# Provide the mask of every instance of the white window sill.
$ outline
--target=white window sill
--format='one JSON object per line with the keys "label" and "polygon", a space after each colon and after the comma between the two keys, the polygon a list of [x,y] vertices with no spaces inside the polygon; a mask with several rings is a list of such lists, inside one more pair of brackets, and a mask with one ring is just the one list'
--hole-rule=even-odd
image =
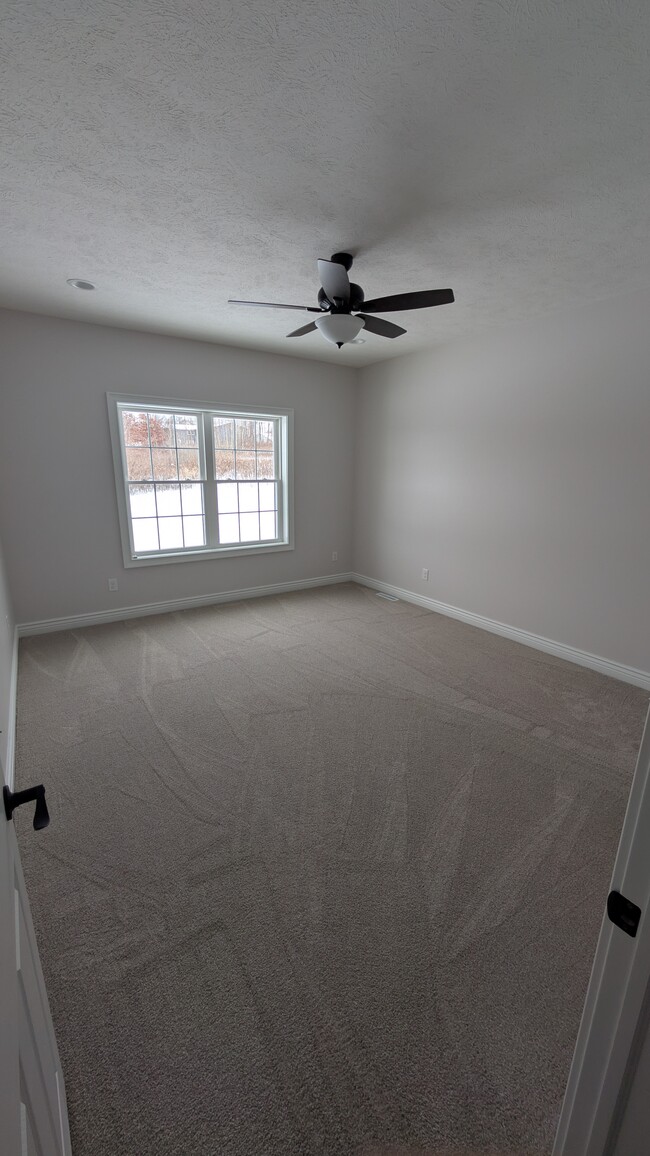
{"label": "white window sill", "polygon": [[151,554],[129,555],[124,558],[125,568],[173,563],[206,560],[214,560],[221,557],[235,557],[283,551],[294,550],[293,542],[273,542],[265,544],[251,544],[189,550],[162,552]]}

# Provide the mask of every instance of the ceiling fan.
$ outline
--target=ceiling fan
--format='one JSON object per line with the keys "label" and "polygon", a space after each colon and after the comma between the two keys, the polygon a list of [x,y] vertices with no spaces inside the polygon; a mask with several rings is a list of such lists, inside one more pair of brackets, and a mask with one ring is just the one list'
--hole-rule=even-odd
{"label": "ceiling fan", "polygon": [[289,333],[287,337],[300,337],[318,329],[326,339],[340,348],[343,344],[354,342],[362,328],[378,335],[392,339],[404,334],[406,329],[373,314],[431,307],[455,302],[452,289],[429,290],[398,294],[365,301],[362,287],[349,281],[348,274],[354,259],[349,253],[340,252],[332,255],[331,260],[317,260],[321,287],[318,294],[318,307],[291,305],[229,299],[230,304],[286,309],[319,314],[316,319]]}

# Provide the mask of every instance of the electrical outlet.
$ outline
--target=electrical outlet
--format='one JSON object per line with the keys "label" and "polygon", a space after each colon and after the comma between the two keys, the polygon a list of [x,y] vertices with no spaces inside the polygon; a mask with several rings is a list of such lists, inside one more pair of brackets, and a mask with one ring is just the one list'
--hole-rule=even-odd
{"label": "electrical outlet", "polygon": [[429,577],[429,569],[427,568],[423,568],[422,571],[422,579],[426,581],[428,581]]}
{"label": "electrical outlet", "polygon": [[113,591],[113,592],[118,590],[118,583],[117,579],[113,578],[108,578],[108,587],[109,591]]}
{"label": "electrical outlet", "polygon": [[337,561],[338,559],[338,553],[337,551],[333,551],[332,554],[332,561]]}

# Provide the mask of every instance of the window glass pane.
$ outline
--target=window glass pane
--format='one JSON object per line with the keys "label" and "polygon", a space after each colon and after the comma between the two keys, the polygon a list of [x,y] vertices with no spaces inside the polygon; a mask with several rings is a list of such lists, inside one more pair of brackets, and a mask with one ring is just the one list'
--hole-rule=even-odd
{"label": "window glass pane", "polygon": [[128,480],[135,481],[151,480],[152,476],[151,463],[151,458],[149,449],[133,448],[126,448],[127,474]]}
{"label": "window glass pane", "polygon": [[183,525],[185,545],[187,547],[205,546],[205,539],[204,520],[202,516],[191,516],[189,517],[183,517]]}
{"label": "window glass pane", "polygon": [[149,432],[151,445],[160,447],[165,446],[173,446],[175,443],[174,426],[174,419],[173,415],[169,414],[149,412]]}
{"label": "window glass pane", "polygon": [[181,485],[182,510],[184,515],[195,515],[203,513],[203,487],[200,485]]}
{"label": "window glass pane", "polygon": [[244,451],[238,451],[236,455],[236,477],[239,479],[255,479],[256,475],[255,468],[255,460],[256,456],[254,452]]}
{"label": "window glass pane", "polygon": [[163,517],[158,520],[158,524],[161,549],[177,549],[183,547],[182,521],[181,517]]}
{"label": "window glass pane", "polygon": [[241,419],[236,419],[236,448],[244,450],[255,450],[255,434],[256,422],[251,419]]}
{"label": "window glass pane", "polygon": [[234,448],[234,420],[229,418],[213,417],[214,445],[215,451],[225,448]]}
{"label": "window glass pane", "polygon": [[276,507],[276,487],[275,483],[269,482],[261,482],[259,485],[259,506],[260,510],[274,510]]}
{"label": "window glass pane", "polygon": [[134,549],[136,553],[154,550],[158,550],[159,546],[157,523],[156,519],[134,519],[132,523],[133,533]]}
{"label": "window glass pane", "polygon": [[218,517],[219,525],[219,540],[221,544],[235,543],[239,541],[239,522],[238,515],[234,514],[223,514]]}
{"label": "window glass pane", "polygon": [[272,453],[262,452],[257,455],[257,478],[274,478],[274,456]]}
{"label": "window glass pane", "polygon": [[237,486],[236,483],[217,483],[217,500],[219,513],[226,513],[237,512],[238,508]]}
{"label": "window glass pane", "polygon": [[198,449],[184,448],[179,448],[177,452],[178,462],[179,476],[181,480],[190,480],[199,479],[200,475],[199,456]]}
{"label": "window glass pane", "polygon": [[198,446],[198,419],[196,415],[191,415],[175,414],[176,444],[180,447],[187,447]]}
{"label": "window glass pane", "polygon": [[260,536],[262,540],[275,539],[277,536],[277,531],[276,514],[271,512],[262,512],[260,515]]}
{"label": "window glass pane", "polygon": [[256,481],[251,483],[239,483],[239,507],[241,511],[257,511],[259,507],[258,488]]}
{"label": "window glass pane", "polygon": [[171,479],[176,480],[178,476],[177,468],[176,451],[173,449],[152,449],[152,456],[154,476],[155,480],[160,481]]}
{"label": "window glass pane", "polygon": [[[136,554],[203,548],[217,535],[220,546],[278,541],[278,469],[282,464],[277,453],[280,419],[235,414],[231,416],[200,411],[171,413],[163,407],[150,409],[118,406],[118,419],[122,424],[127,491],[127,508]],[[213,498],[206,509],[205,489],[204,422],[212,422],[216,508]]]}
{"label": "window glass pane", "polygon": [[156,508],[153,485],[130,485],[129,490],[131,515],[135,518],[140,517],[156,517]]}
{"label": "window glass pane", "polygon": [[259,517],[258,513],[242,513],[240,516],[240,523],[241,541],[259,541]]}
{"label": "window glass pane", "polygon": [[216,479],[235,478],[235,455],[233,451],[222,451],[215,451],[215,463]]}
{"label": "window glass pane", "polygon": [[274,421],[261,420],[256,422],[256,445],[258,450],[272,451],[274,447]]}
{"label": "window glass pane", "polygon": [[146,412],[127,410],[122,411],[122,417],[124,440],[125,445],[130,446],[148,446],[149,440],[147,417]]}
{"label": "window glass pane", "polygon": [[158,517],[167,517],[181,514],[180,489],[179,485],[156,485],[156,496]]}

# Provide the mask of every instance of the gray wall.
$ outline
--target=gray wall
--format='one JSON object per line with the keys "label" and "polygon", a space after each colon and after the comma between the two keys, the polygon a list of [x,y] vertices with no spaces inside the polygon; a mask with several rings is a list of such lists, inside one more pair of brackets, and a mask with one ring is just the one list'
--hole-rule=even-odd
{"label": "gray wall", "polygon": [[[357,494],[354,568],[357,572],[646,671],[650,670],[650,349],[650,303],[647,298],[600,306],[363,369],[358,403]],[[421,580],[422,567],[430,568],[429,582]]]}
{"label": "gray wall", "polygon": [[[17,622],[25,622],[320,576],[350,569],[355,375],[351,369],[215,345],[0,310],[0,366],[3,382],[0,430],[0,519]],[[235,558],[221,558],[130,569],[123,567],[105,393],[109,391],[211,402],[289,406],[295,410],[295,551]],[[118,578],[118,593],[108,593],[108,577]]]}
{"label": "gray wall", "polygon": [[[0,310],[0,358],[3,380],[0,431],[0,523],[17,621],[28,621],[318,576],[351,568],[353,463],[356,459],[355,571],[647,671],[650,667],[650,621],[646,591],[650,562],[648,499],[650,492],[650,300],[641,298],[591,308],[363,369],[358,390],[353,370],[243,350]],[[296,477],[296,551],[269,555],[218,559],[125,570],[122,563],[105,398],[106,391],[223,402],[288,405],[295,409]],[[118,577],[119,592],[108,593],[107,577]],[[419,577],[424,566],[431,570],[428,583]]]}
{"label": "gray wall", "polygon": [[14,622],[6,578],[1,540],[0,543],[0,771],[8,775],[7,758],[7,741],[10,722],[10,694],[13,654]]}

